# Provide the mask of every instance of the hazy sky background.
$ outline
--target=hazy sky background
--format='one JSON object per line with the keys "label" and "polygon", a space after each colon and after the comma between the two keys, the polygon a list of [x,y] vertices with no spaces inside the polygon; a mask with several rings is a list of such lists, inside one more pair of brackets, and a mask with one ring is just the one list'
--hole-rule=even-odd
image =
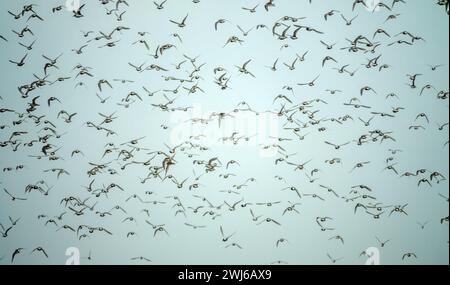
{"label": "hazy sky background", "polygon": [[[395,156],[399,173],[425,168],[448,176],[448,128],[439,133],[437,124],[448,123],[448,101],[435,98],[440,89],[448,92],[449,62],[449,19],[443,8],[432,1],[409,0],[406,5],[398,3],[394,11],[369,12],[362,7],[351,10],[352,0],[310,1],[276,0],[276,7],[268,13],[263,9],[264,2],[203,0],[196,4],[189,0],[169,0],[163,10],[156,10],[152,1],[132,0],[120,23],[112,16],[105,15],[105,8],[96,1],[84,1],[83,18],[76,20],[68,10],[53,14],[50,10],[65,1],[38,2],[35,10],[44,20],[14,20],[7,10],[18,13],[28,1],[0,1],[0,34],[8,39],[7,43],[0,40],[0,108],[9,108],[24,112],[29,99],[21,99],[17,87],[35,80],[33,74],[43,76],[44,54],[53,58],[62,53],[57,69],[49,71],[50,82],[61,76],[73,77],[63,83],[45,86],[29,96],[41,96],[39,113],[56,123],[63,136],[56,143],[64,160],[55,163],[27,157],[39,153],[39,148],[25,148],[13,153],[9,147],[0,149],[0,169],[25,164],[25,170],[0,173],[1,187],[29,200],[13,203],[4,192],[0,192],[0,223],[9,224],[8,216],[22,219],[6,238],[0,238],[0,264],[9,264],[12,252],[19,247],[26,248],[15,264],[64,264],[66,247],[78,247],[85,258],[92,250],[93,261],[82,260],[82,264],[135,264],[133,257],[144,256],[152,260],[152,264],[268,264],[280,260],[293,264],[330,264],[327,253],[342,259],[338,264],[364,264],[365,258],[358,255],[369,247],[378,246],[375,236],[391,241],[381,252],[381,264],[448,264],[448,224],[440,225],[440,219],[448,215],[448,203],[437,194],[448,196],[448,181],[418,188],[416,178],[401,178],[384,170],[390,147],[403,150]],[[144,185],[139,181],[148,174],[143,167],[132,167],[122,172],[118,163],[113,164],[120,174],[112,176],[105,174],[95,177],[95,185],[99,187],[113,182],[125,188],[125,192],[114,192],[107,198],[98,199],[98,211],[107,211],[117,204],[127,208],[128,214],[117,213],[102,219],[90,212],[81,217],[74,216],[60,202],[65,196],[90,197],[84,188],[93,180],[86,173],[90,163],[109,162],[101,159],[107,142],[118,144],[145,136],[140,146],[154,150],[167,150],[164,144],[172,145],[173,129],[180,130],[175,114],[161,112],[150,105],[166,102],[161,93],[148,98],[141,87],[154,91],[177,88],[178,82],[167,82],[155,71],[138,73],[127,64],[154,63],[174,70],[172,65],[184,61],[183,54],[198,58],[198,63],[206,63],[200,73],[199,86],[205,91],[188,95],[185,90],[177,96],[166,92],[170,98],[176,98],[175,107],[196,106],[204,112],[230,112],[243,100],[256,110],[280,110],[280,104],[272,101],[279,94],[286,94],[297,103],[317,98],[327,101],[328,105],[315,105],[314,110],[320,109],[318,118],[332,118],[350,114],[356,119],[341,126],[327,122],[327,133],[318,133],[315,127],[304,132],[308,134],[305,140],[284,143],[289,153],[298,153],[292,160],[299,163],[312,159],[308,169],[319,168],[318,182],[310,183],[303,172],[293,172],[293,166],[274,164],[275,158],[260,154],[260,141],[250,145],[224,146],[217,143],[197,159],[220,158],[223,163],[235,158],[242,166],[233,171],[239,176],[227,180],[217,177],[227,169],[200,178],[202,186],[192,194],[187,188],[179,190],[172,183],[153,180]],[[248,203],[283,201],[282,205],[271,207],[251,206],[255,213],[279,220],[282,226],[252,224],[249,208],[229,212],[225,209],[222,216],[215,221],[189,212],[188,217],[174,216],[173,202],[163,198],[170,195],[178,195],[185,206],[198,206],[202,203],[191,194],[205,196],[215,204],[240,201],[240,197],[219,192],[244,182],[251,177],[257,178],[241,195]],[[386,205],[407,205],[408,216],[386,214],[378,221],[361,212],[354,215],[354,204],[328,195],[318,184],[330,185],[342,196],[348,196],[352,185],[366,184],[374,190],[374,195]],[[283,42],[274,38],[269,30],[254,30],[245,38],[236,27],[237,23],[245,30],[262,23],[270,28],[285,15],[306,18],[299,23],[319,29],[325,34],[300,33],[300,40]],[[348,46],[347,40],[365,34],[370,40],[378,27],[387,30],[393,38],[378,35],[382,62],[391,65],[388,71],[368,70],[362,65],[379,54],[350,53],[339,48]],[[75,234],[45,225],[45,220],[37,220],[39,214],[55,216],[68,211],[63,224],[102,226],[115,232],[112,237],[97,234],[80,241]],[[358,148],[354,143],[338,151],[324,144],[325,140],[341,143],[354,140],[363,133],[375,129],[393,132],[396,142],[374,143]],[[361,98],[363,104],[372,106],[372,111],[389,112],[394,105],[407,108],[394,118],[375,118],[372,127],[366,128],[357,120],[357,116],[371,117],[370,111],[356,111],[341,104],[354,97]],[[81,47],[86,40],[80,31],[111,32],[118,24],[132,29],[115,35],[119,41],[114,49],[99,49],[106,41],[91,42],[80,56],[70,50]],[[85,125],[86,121],[99,122],[99,112],[106,114],[116,113],[119,118],[109,127],[119,134],[110,138]],[[181,156],[172,173],[180,180],[189,177],[191,181],[203,171]],[[140,211],[146,206],[136,201],[124,202],[132,194],[142,195],[146,190],[155,192],[148,200],[166,201],[167,205],[147,206],[152,216],[148,218]],[[404,30],[426,39],[411,46],[386,46]],[[43,132],[29,121],[20,126],[0,131],[0,141],[6,141],[14,130],[29,131],[28,139]],[[231,76],[230,89],[223,91],[214,83],[214,67],[225,67]],[[34,193],[25,195],[24,188],[44,178],[53,189],[47,197]],[[220,224],[228,233],[237,232],[234,239],[243,249],[226,249],[220,235]],[[27,51],[16,42],[30,44],[36,38],[36,42],[23,68],[17,68],[7,60],[22,58]],[[426,130],[409,131],[418,113],[427,113],[431,121]],[[293,192],[279,190],[293,185],[303,193],[318,193],[328,200],[298,199]],[[99,104],[97,82],[107,78],[115,87],[101,93],[102,97],[112,96],[106,104]],[[131,90],[139,93],[145,99],[126,108],[117,105]],[[321,232],[314,219],[320,215],[335,218],[328,225],[336,229],[332,232]],[[352,26],[346,26],[338,14],[325,21],[322,15],[333,9],[338,10],[348,18],[358,15]],[[73,67],[78,64],[92,67],[93,78],[75,78]],[[156,61],[152,56],[157,46],[170,43],[178,46]],[[281,216],[288,201],[299,201],[300,215]],[[170,236],[154,235],[145,218],[157,224],[165,224]],[[66,124],[56,116],[61,109],[78,113],[72,124]],[[307,60],[291,71],[282,66],[307,51]],[[235,66],[250,60],[249,68],[257,78],[239,75]],[[132,43],[139,39],[137,31],[146,32],[151,51]],[[43,170],[55,167],[65,168],[70,174],[59,179]],[[349,64],[349,70],[359,70],[354,77],[344,76],[331,68]],[[421,73],[416,91],[409,88],[407,74]],[[12,30],[19,31],[28,25],[35,35],[18,39]],[[29,253],[39,245],[49,252],[49,260]],[[167,74],[186,78],[192,68],[187,62],[181,70]],[[372,86],[378,94],[360,97],[359,90],[364,85]],[[232,34],[241,37],[245,43],[222,47]],[[63,103],[48,108],[43,98],[58,97]],[[0,125],[10,125],[15,116],[0,113]],[[309,81],[320,75],[315,88],[300,87],[295,84]],[[182,20],[187,15],[188,26],[181,30],[168,20]],[[371,161],[370,165],[356,172],[348,173],[360,161]],[[340,63],[321,66],[322,58],[332,55]],[[342,158],[343,165],[329,166],[323,162],[334,157]],[[254,15],[242,10],[242,6],[251,6],[262,4]],[[277,128],[280,137],[293,137],[291,132],[283,130],[281,120]],[[216,32],[213,24],[220,18],[230,20]],[[436,89],[419,96],[420,88],[431,83]],[[414,251],[419,258],[402,261],[402,254]],[[193,230],[185,226],[184,222],[208,226],[204,229]],[[273,73],[268,68],[279,57],[279,72]],[[83,150],[85,157],[70,158],[73,149]],[[318,40],[338,44],[329,52]],[[281,238],[289,239],[289,244],[277,248],[274,243]],[[114,78],[134,80],[132,84],[112,83]],[[128,215],[137,218],[137,224],[122,222]],[[336,235],[344,236],[345,245],[329,238]],[[445,64],[433,73],[427,64]],[[398,19],[384,23],[388,15],[399,13]],[[294,87],[294,96],[281,88],[286,85]],[[395,92],[400,99],[384,99],[390,92]],[[325,89],[341,89],[342,93],[331,95]],[[430,223],[424,231],[417,225],[418,221]],[[134,238],[125,238],[130,230],[139,234]],[[182,37],[182,44],[171,35],[176,32]],[[81,79],[87,87],[73,88]],[[286,184],[273,178],[277,175],[284,176]],[[147,157],[142,154],[136,160],[143,161]],[[289,48],[279,49],[286,42]]]}

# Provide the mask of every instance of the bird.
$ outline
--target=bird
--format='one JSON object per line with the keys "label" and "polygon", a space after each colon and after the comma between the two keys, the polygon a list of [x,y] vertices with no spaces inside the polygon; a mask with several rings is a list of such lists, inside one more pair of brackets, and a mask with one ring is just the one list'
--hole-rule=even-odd
{"label": "bird", "polygon": [[382,241],[382,240],[377,237],[376,238],[376,239],[378,242],[381,248],[387,247],[386,246],[391,240]]}
{"label": "bird", "polygon": [[259,4],[258,4],[252,8],[242,7],[242,9],[251,13],[256,13],[256,9],[261,5]]}
{"label": "bird", "polygon": [[3,188],[4,192],[11,198],[11,201],[27,201],[27,198],[22,198],[13,196],[7,189]]}
{"label": "bird", "polygon": [[280,247],[281,243],[282,244],[288,243],[289,245],[289,241],[283,238],[282,238],[278,240],[277,239],[276,246],[277,248]]}
{"label": "bird", "polygon": [[58,98],[54,97],[51,97],[47,99],[47,104],[50,108],[52,102],[56,101],[57,102],[61,103],[61,102]]}
{"label": "bird", "polygon": [[170,20],[170,22],[176,24],[179,28],[183,28],[186,27],[186,22],[189,15],[186,15],[182,20],[181,22],[173,21],[175,20]]}
{"label": "bird", "polygon": [[33,249],[31,253],[32,254],[38,252],[42,254],[47,258],[49,258],[49,257],[46,251],[41,247],[36,247],[38,248]]}
{"label": "bird", "polygon": [[305,86],[314,87],[315,86],[315,82],[319,79],[320,75],[316,77],[311,81],[307,83],[298,83],[297,85],[301,86]]}
{"label": "bird", "polygon": [[291,64],[288,64],[284,63],[285,66],[289,68],[289,70],[294,71],[295,69],[295,64],[297,63],[298,59],[297,57]]}
{"label": "bird", "polygon": [[355,20],[360,16],[358,15],[357,15],[352,18],[348,20],[343,14],[340,14],[341,17],[345,22],[347,26],[351,26]]}
{"label": "bird", "polygon": [[336,10],[332,9],[334,10],[331,10],[324,15],[324,18],[326,22],[329,18],[330,17],[336,14],[337,13],[341,14],[340,13],[340,11]]}
{"label": "bird", "polygon": [[[375,264],[377,247],[385,264],[446,263],[443,255],[434,253],[447,251],[446,235],[448,202],[447,171],[448,89],[445,77],[448,67],[439,51],[449,48],[445,25],[439,25],[448,15],[448,1],[337,1],[331,7],[327,1],[249,1],[235,4],[230,1],[146,1],[107,0],[52,4],[32,0],[23,5],[7,7],[0,31],[0,49],[6,63],[0,66],[3,91],[0,95],[0,188],[0,208],[3,214],[0,226],[0,237],[7,246],[0,263],[58,263],[59,239],[80,240],[79,259],[94,265],[106,260],[116,264],[163,264],[167,258],[163,254],[177,249],[173,263],[188,261],[194,263],[214,263],[214,255],[227,249],[229,262],[269,263],[279,265],[309,262],[307,254],[292,260],[287,251],[297,252],[314,239],[314,264],[358,264],[359,245],[376,245],[359,256]],[[153,254],[141,243],[150,237],[157,246]],[[434,243],[431,254],[418,258],[426,243]],[[116,244],[115,252],[100,250],[101,245]],[[422,22],[438,23],[417,28],[418,11]],[[264,259],[248,254],[264,248]],[[347,257],[335,258],[344,246]],[[395,234],[390,240],[382,237],[393,230]],[[35,239],[44,232],[46,240]]]}
{"label": "bird", "polygon": [[161,3],[153,2],[157,9],[160,10],[164,9],[164,6],[168,0],[163,0],[165,1],[159,2]]}
{"label": "bird", "polygon": [[247,74],[252,76],[252,77],[256,78],[254,74],[247,70],[247,66],[251,63],[252,60],[251,59],[247,61],[241,66],[243,67],[237,66],[234,67],[238,68],[239,72],[243,74]]}
{"label": "bird", "polygon": [[413,258],[417,259],[418,258],[416,254],[414,253],[406,253],[402,256],[402,260],[409,259],[409,258]]}
{"label": "bird", "polygon": [[341,149],[344,146],[348,145],[352,142],[348,142],[341,144],[336,144],[326,141],[325,142],[325,143],[334,147],[336,151],[337,150]]}
{"label": "bird", "polygon": [[76,49],[72,49],[72,51],[79,55],[83,54],[83,49],[84,49],[89,45],[82,45],[80,48]]}
{"label": "bird", "polygon": [[9,226],[11,227],[5,228],[1,223],[0,226],[3,229],[0,231],[0,235],[1,234],[3,238],[7,238],[8,236],[9,231],[13,228],[13,226]]}
{"label": "bird", "polygon": [[236,234],[236,232],[232,233],[233,234],[227,235],[225,234],[222,226],[220,226],[220,231],[222,239],[222,242],[226,243],[227,242]]}
{"label": "bird", "polygon": [[138,257],[134,257],[130,259],[133,261],[141,261],[152,262],[151,260],[145,257],[140,256]]}
{"label": "bird", "polygon": [[343,259],[344,258],[335,258],[331,256],[331,255],[327,253],[327,256],[333,264],[335,264],[339,261]]}
{"label": "bird", "polygon": [[77,8],[72,11],[73,13],[73,17],[77,18],[81,18],[85,16],[82,14],[82,10],[85,6],[85,4],[83,4],[81,5]]}
{"label": "bird", "polygon": [[428,221],[424,223],[420,222],[417,222],[417,223],[423,231],[429,223]]}
{"label": "bird", "polygon": [[439,68],[445,66],[441,64],[437,64],[439,65],[428,65],[432,71],[435,71],[439,69]]}
{"label": "bird", "polygon": [[25,56],[20,59],[20,61],[9,60],[9,62],[14,64],[18,67],[23,67],[25,64],[25,59],[27,58],[28,54],[29,53],[25,54]]}
{"label": "bird", "polygon": [[275,7],[275,3],[274,2],[276,1],[272,0],[268,0],[264,6],[265,10],[268,12],[270,8],[271,8]]}
{"label": "bird", "polygon": [[[240,30],[244,37],[247,37],[249,34],[254,28],[254,27],[247,30],[245,30],[239,25],[237,25],[238,29]],[[240,42],[243,42],[241,41],[237,40]]]}
{"label": "bird", "polygon": [[36,42],[36,40],[35,40],[28,45],[22,44],[24,43],[20,43],[18,44],[25,48],[29,51],[30,51],[32,50],[34,45]]}
{"label": "bird", "polygon": [[24,250],[24,248],[17,248],[17,250],[16,248],[12,254],[11,261],[11,263],[14,263],[15,259],[16,259],[17,255],[21,254]]}

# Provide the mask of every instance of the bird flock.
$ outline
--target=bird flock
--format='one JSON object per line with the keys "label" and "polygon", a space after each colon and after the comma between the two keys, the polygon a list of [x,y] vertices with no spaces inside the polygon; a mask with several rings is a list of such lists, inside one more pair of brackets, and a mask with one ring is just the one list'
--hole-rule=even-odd
{"label": "bird flock", "polygon": [[[20,1],[1,2],[0,49],[1,71],[0,120],[0,264],[64,264],[66,247],[79,247],[83,264],[328,264],[363,264],[374,256],[366,249],[377,247],[383,264],[448,264],[448,1],[403,0],[375,1],[271,0],[267,1],[177,0],[153,1],[135,0],[59,1]],[[274,125],[265,135],[255,123],[267,127],[262,118],[269,118]]]}

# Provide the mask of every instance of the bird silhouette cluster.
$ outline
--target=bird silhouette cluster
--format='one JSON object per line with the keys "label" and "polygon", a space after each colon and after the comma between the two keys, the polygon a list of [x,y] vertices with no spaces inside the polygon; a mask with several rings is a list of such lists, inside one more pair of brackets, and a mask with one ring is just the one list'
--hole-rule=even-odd
{"label": "bird silhouette cluster", "polygon": [[[115,262],[152,264],[169,263],[160,254],[189,244],[202,251],[218,255],[211,261],[221,263],[219,253],[228,252],[235,262],[273,264],[332,263],[363,263],[372,256],[366,249],[375,245],[393,264],[421,263],[428,243],[435,243],[448,254],[448,95],[447,62],[423,62],[435,52],[429,35],[442,32],[438,29],[421,34],[407,25],[418,16],[407,9],[415,0],[366,1],[272,0],[268,1],[166,0],[161,2],[120,0],[100,0],[81,3],[14,1],[2,4],[3,22],[14,27],[0,26],[0,42],[2,85],[5,89],[0,95],[0,263],[59,263],[64,253],[52,241],[62,240],[89,250],[81,254],[85,263],[108,263],[108,254],[98,249],[99,244],[112,242],[116,247],[131,249]],[[260,142],[260,132],[226,131],[224,126],[242,116],[260,118],[267,115],[275,118],[279,131]],[[448,1],[431,2],[426,4],[441,11],[443,19],[448,16]],[[204,4],[227,8],[222,18],[220,9],[208,15],[198,12]],[[173,139],[173,130],[180,127],[190,133],[179,141]],[[213,139],[203,130],[209,126],[222,135]],[[161,244],[160,249],[148,250],[134,244]],[[206,110],[215,109],[205,115],[194,112],[199,103]],[[158,19],[159,26],[145,24],[149,17]],[[173,263],[182,263],[184,258],[173,253]],[[203,255],[195,259],[197,263],[211,262]],[[282,9],[290,6],[291,15],[282,15]],[[170,119],[189,118],[175,124]],[[260,156],[261,151],[270,151],[271,156]],[[309,249],[313,257],[301,254]]]}

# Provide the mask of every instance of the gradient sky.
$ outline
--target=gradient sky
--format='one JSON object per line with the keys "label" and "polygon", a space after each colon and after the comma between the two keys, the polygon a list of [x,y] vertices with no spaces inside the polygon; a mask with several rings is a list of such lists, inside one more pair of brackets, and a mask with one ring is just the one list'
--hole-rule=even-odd
{"label": "gradient sky", "polygon": [[[105,15],[105,8],[96,1],[85,1],[84,17],[76,20],[68,10],[53,14],[51,9],[63,1],[40,1],[34,9],[45,21],[21,19],[17,21],[6,11],[18,12],[33,1],[0,1],[0,32],[9,42],[0,41],[0,108],[9,108],[24,112],[29,99],[21,99],[16,87],[34,81],[33,74],[42,75],[45,62],[42,53],[52,58],[62,54],[57,69],[50,70],[50,80],[69,75],[71,80],[36,90],[32,96],[42,96],[41,106],[37,112],[55,123],[63,136],[56,142],[64,159],[57,163],[33,159],[28,155],[39,153],[39,148],[23,148],[14,153],[9,148],[0,148],[0,169],[25,164],[24,171],[0,172],[0,186],[19,196],[27,196],[28,201],[12,203],[8,196],[0,192],[0,222],[6,226],[9,216],[22,219],[7,238],[0,238],[0,264],[9,264],[11,253],[18,247],[25,248],[24,254],[17,258],[16,264],[65,264],[65,249],[77,246],[84,258],[92,251],[93,261],[82,260],[83,264],[134,264],[133,257],[144,256],[152,260],[152,264],[268,264],[280,260],[293,264],[330,264],[327,253],[342,259],[338,264],[365,264],[365,258],[358,255],[370,246],[379,247],[375,237],[392,240],[386,248],[381,248],[381,264],[449,264],[448,224],[440,225],[440,219],[448,215],[448,204],[438,193],[448,196],[448,181],[428,187],[417,187],[417,179],[400,178],[384,169],[392,147],[403,150],[394,157],[400,173],[425,168],[448,176],[448,127],[439,133],[437,125],[448,122],[448,101],[436,99],[436,92],[449,89],[449,19],[443,8],[432,1],[409,0],[406,4],[398,4],[393,12],[384,10],[372,12],[361,7],[351,10],[352,0],[310,1],[276,0],[276,7],[268,13],[262,7],[265,2],[202,0],[197,5],[189,0],[169,0],[164,10],[157,10],[151,1],[132,0],[120,23],[112,16]],[[311,184],[302,172],[294,172],[292,165],[273,165],[276,158],[261,152],[262,137],[250,143],[233,146],[213,143],[207,153],[201,153],[199,159],[218,157],[224,162],[235,159],[242,165],[234,171],[239,175],[226,181],[218,176],[227,169],[202,177],[200,189],[193,193],[186,189],[179,190],[172,183],[153,180],[143,186],[138,179],[147,176],[145,169],[136,167],[120,171],[120,164],[114,163],[120,174],[113,176],[106,174],[95,177],[97,187],[114,182],[125,188],[125,192],[117,192],[98,200],[97,209],[106,211],[118,204],[127,206],[127,215],[119,214],[103,219],[90,212],[80,218],[74,216],[59,203],[65,196],[90,197],[84,188],[93,180],[86,174],[90,162],[109,162],[101,159],[106,142],[118,144],[144,136],[141,146],[153,150],[166,150],[164,143],[174,146],[173,137],[181,130],[190,130],[188,124],[179,124],[180,114],[161,112],[150,105],[166,102],[161,93],[146,98],[143,86],[153,91],[177,88],[178,82],[166,82],[157,71],[138,73],[127,64],[154,63],[171,69],[171,76],[188,77],[189,62],[180,71],[173,71],[173,64],[181,62],[184,54],[198,58],[198,63],[206,63],[200,73],[199,86],[205,91],[187,95],[185,89],[178,97],[166,92],[178,107],[195,106],[195,110],[181,115],[193,118],[216,112],[229,112],[244,100],[256,111],[279,110],[281,104],[272,102],[278,94],[288,95],[297,103],[318,98],[327,101],[328,105],[315,105],[314,110],[319,109],[318,118],[330,118],[350,114],[356,119],[341,126],[327,122],[327,133],[318,133],[314,127],[304,133],[310,133],[302,143],[297,140],[283,144],[289,154],[298,153],[292,160],[299,163],[313,159],[307,169],[320,168],[317,182]],[[253,206],[255,212],[281,221],[282,227],[267,225],[256,226],[251,220],[249,209],[241,209],[232,213],[225,211],[219,219],[213,221],[200,215],[174,216],[173,202],[160,206],[149,206],[152,222],[166,225],[171,236],[159,235],[155,238],[141,211],[144,206],[138,202],[123,202],[132,194],[142,194],[146,191],[154,191],[153,200],[164,200],[165,196],[178,195],[187,207],[201,204],[192,194],[204,196],[215,203],[239,201],[241,196],[249,203],[283,201],[282,205],[269,208]],[[318,184],[333,186],[341,196],[348,196],[352,185],[369,184],[378,200],[387,205],[408,205],[408,216],[395,215],[376,220],[363,213],[353,214],[354,204],[328,196]],[[254,30],[244,38],[235,25],[248,29],[262,23],[271,28],[282,16],[305,17],[300,23],[324,31],[323,35],[305,33],[296,41],[283,42],[274,38],[269,30]],[[370,39],[379,27],[391,33],[391,39],[379,35],[381,63],[391,65],[388,71],[368,70],[362,65],[379,54],[350,53],[339,49],[348,46],[347,40],[363,34]],[[73,234],[45,225],[45,220],[36,220],[39,214],[55,216],[68,211],[63,223],[76,226],[83,224],[102,226],[115,232],[112,237],[96,235],[81,241]],[[396,142],[376,143],[358,147],[354,144],[337,151],[324,144],[325,140],[342,143],[356,139],[361,134],[374,129],[393,132]],[[348,109],[341,104],[357,96],[374,111],[389,112],[394,105],[407,108],[393,119],[374,119],[373,126],[367,129],[357,120],[358,116],[370,119],[370,111]],[[99,49],[106,41],[92,42],[80,56],[71,51],[87,42],[80,31],[110,32],[120,24],[131,29],[115,36],[119,41],[114,49]],[[119,134],[110,138],[84,125],[88,121],[99,122],[99,112],[106,114],[117,112],[119,119],[110,126]],[[284,120],[265,122],[260,117],[255,123],[248,123],[247,137],[261,128],[283,137],[292,137],[292,133],[283,129]],[[180,157],[173,173],[179,180],[203,173],[189,158]],[[104,105],[96,97],[98,79],[133,79],[131,84],[114,83],[114,89],[106,89],[101,96],[112,98]],[[13,130],[28,131],[30,139],[43,132],[29,120],[20,126],[0,131],[0,141],[7,141]],[[411,46],[388,46],[404,30],[426,39]],[[214,67],[225,67],[229,72],[231,89],[223,91],[214,83]],[[26,186],[42,179],[54,187],[48,196],[23,193]],[[82,78],[87,87],[73,88],[80,80],[72,69],[77,63],[92,67],[93,78]],[[234,238],[244,249],[226,249],[219,232],[221,224],[227,232],[238,232]],[[305,198],[299,200],[292,192],[279,190],[294,185],[303,193],[318,193],[328,198],[324,202]],[[244,182],[251,177],[257,178],[240,196],[230,196],[219,191]],[[422,132],[407,130],[421,112],[429,114],[430,122]],[[36,42],[23,68],[17,68],[7,60],[22,58],[27,51],[17,43],[30,44],[36,38]],[[145,99],[126,108],[116,105],[131,91],[139,92]],[[177,46],[157,61],[151,56],[156,46],[170,42]],[[336,231],[322,233],[314,220],[320,215],[335,218],[329,225]],[[338,14],[326,21],[322,16],[334,8],[349,18],[359,15],[352,26],[346,26]],[[307,59],[292,72],[281,66],[307,51]],[[281,216],[288,200],[299,202],[300,215]],[[250,60],[249,68],[257,78],[239,75],[235,66]],[[151,51],[132,43],[139,39],[137,31],[146,31]],[[54,167],[64,167],[71,175],[58,178],[42,171]],[[61,109],[78,113],[70,125],[56,116]],[[353,77],[343,76],[331,68],[349,64],[349,69],[360,71]],[[416,91],[409,88],[407,74],[421,73]],[[18,39],[12,30],[19,31],[28,24],[35,35]],[[188,14],[188,26],[182,31],[168,21],[184,18]],[[45,247],[51,258],[44,259],[29,252],[39,246]],[[372,86],[378,94],[360,97],[359,90],[364,85]],[[232,34],[246,40],[243,44],[223,46]],[[298,87],[297,83],[309,81],[320,75],[315,88]],[[10,125],[16,117],[0,113],[0,125]],[[43,98],[58,97],[63,103],[48,108]],[[323,161],[336,157],[342,158],[343,165],[329,167]],[[353,166],[360,161],[371,161],[369,167],[350,173]],[[322,68],[321,61],[328,54],[340,61]],[[213,24],[220,18],[230,20],[216,32]],[[279,57],[279,72],[273,73],[267,68]],[[261,4],[256,13],[250,14],[240,8]],[[430,83],[437,89],[420,95],[420,88]],[[193,230],[186,227],[185,222],[208,226],[204,229]],[[277,249],[274,243],[282,237],[291,243]],[[402,255],[414,251],[419,258],[403,261]],[[230,135],[229,131],[210,125],[209,131]],[[85,157],[70,158],[73,149],[83,150]],[[333,50],[327,51],[319,40],[337,44]],[[328,240],[335,235],[344,236],[345,244]],[[127,216],[136,216],[137,224],[122,223]],[[388,15],[399,13],[398,19],[384,23]],[[341,89],[342,93],[331,96],[325,89]],[[445,64],[433,73],[429,64]],[[400,99],[384,99],[392,91],[398,95]],[[416,222],[428,222],[426,229],[422,231]],[[132,239],[125,238],[130,230],[139,235]],[[294,85],[294,95],[281,88]],[[182,37],[182,44],[171,35],[176,32]],[[273,178],[277,175],[284,177],[286,184]],[[200,135],[195,129],[187,135]],[[287,42],[290,47],[279,50]],[[138,160],[147,158],[143,153]]]}

